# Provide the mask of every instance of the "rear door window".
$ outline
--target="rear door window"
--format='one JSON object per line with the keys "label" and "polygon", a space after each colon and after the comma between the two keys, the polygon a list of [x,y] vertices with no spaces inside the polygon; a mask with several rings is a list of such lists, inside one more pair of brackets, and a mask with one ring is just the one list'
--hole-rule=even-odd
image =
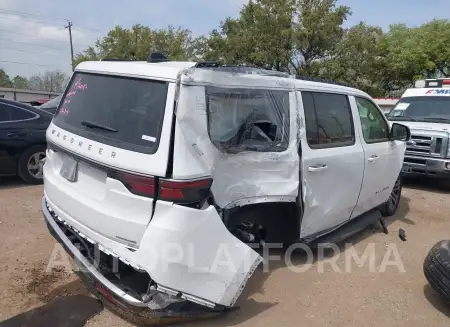
{"label": "rear door window", "polygon": [[355,137],[353,119],[347,95],[317,92],[302,92],[302,96],[305,116],[307,143],[313,149],[346,146],[355,144]]}
{"label": "rear door window", "polygon": [[54,119],[54,123],[62,128],[79,135],[99,142],[120,148],[137,152],[151,154],[156,152],[159,142],[165,109],[168,89],[168,82],[106,75],[83,73],[75,73],[59,107],[58,111]]}

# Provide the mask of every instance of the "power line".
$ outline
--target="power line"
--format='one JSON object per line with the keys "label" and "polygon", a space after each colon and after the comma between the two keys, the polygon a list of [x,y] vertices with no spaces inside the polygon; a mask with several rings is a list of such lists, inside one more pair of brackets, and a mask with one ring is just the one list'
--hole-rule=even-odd
{"label": "power line", "polygon": [[[5,13],[4,15],[8,14],[9,15],[14,14],[12,15],[25,16],[41,18],[50,19],[54,20],[55,19],[63,21],[69,21],[69,19],[67,18],[56,17],[39,15],[21,12],[16,11],[6,10],[0,9],[0,14]],[[99,29],[82,25],[81,25],[77,23],[75,24],[77,25],[82,29],[93,31],[100,33],[105,34],[105,32]],[[35,22],[45,24],[49,24],[46,22],[41,22],[33,21]]]}
{"label": "power line", "polygon": [[[39,21],[35,20],[29,20],[29,22],[31,22],[39,24],[43,24],[48,26],[52,24],[48,22]],[[0,12],[0,16],[2,16],[8,18],[14,18],[10,16],[12,15],[1,13]],[[53,26],[62,26],[62,22],[61,25],[57,24],[53,24]]]}
{"label": "power line", "polygon": [[1,63],[8,63],[15,64],[32,65],[46,67],[59,67],[61,66],[52,65],[38,64],[34,63],[30,63],[20,62],[12,61],[0,60]]}
{"label": "power line", "polygon": [[[0,30],[1,31],[14,34],[33,37],[37,37],[39,36],[28,33],[17,32],[9,30],[1,29]],[[64,41],[57,40],[53,40],[43,37],[44,40],[52,42],[56,42],[60,43],[64,42],[65,43]]]}
{"label": "power line", "polygon": [[17,43],[26,44],[30,46],[34,46],[37,47],[53,49],[58,50],[67,50],[63,48],[49,46],[36,44],[31,43],[27,42],[19,41],[11,39],[0,37],[0,39],[1,39]]}
{"label": "power line", "polygon": [[0,12],[3,13],[21,16],[27,16],[32,17],[43,18],[47,19],[67,21],[69,19],[64,18],[48,16],[32,14],[23,12],[10,10],[0,9]]}
{"label": "power line", "polygon": [[[13,48],[10,47],[6,48],[2,47],[2,49],[7,50],[23,52],[30,53],[38,54],[43,55],[48,55],[53,53],[44,53],[36,51],[28,50]],[[59,51],[64,51],[64,52],[68,50],[56,50]]]}

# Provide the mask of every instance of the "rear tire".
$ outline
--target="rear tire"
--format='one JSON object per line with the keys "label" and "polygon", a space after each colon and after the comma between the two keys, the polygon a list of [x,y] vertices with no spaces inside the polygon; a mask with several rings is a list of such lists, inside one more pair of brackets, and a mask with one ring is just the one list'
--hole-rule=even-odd
{"label": "rear tire", "polygon": [[396,181],[388,200],[382,205],[381,210],[380,209],[381,213],[384,217],[394,216],[397,211],[400,203],[401,195],[403,184],[403,179],[401,175],[400,174]]}
{"label": "rear tire", "polygon": [[22,154],[19,160],[18,169],[18,174],[21,179],[27,183],[35,185],[43,183],[43,164],[40,160],[46,157],[45,156],[46,146],[40,145],[36,146],[33,146],[25,150]]}
{"label": "rear tire", "polygon": [[424,274],[430,285],[446,302],[450,302],[450,240],[443,240],[434,245],[430,251],[425,259],[423,266]]}

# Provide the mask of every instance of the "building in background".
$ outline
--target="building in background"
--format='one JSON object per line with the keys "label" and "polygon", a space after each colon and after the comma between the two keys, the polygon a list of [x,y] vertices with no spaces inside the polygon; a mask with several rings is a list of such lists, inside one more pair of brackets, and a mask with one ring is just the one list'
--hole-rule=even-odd
{"label": "building in background", "polygon": [[375,102],[385,114],[389,112],[396,104],[400,99],[398,98],[374,98]]}

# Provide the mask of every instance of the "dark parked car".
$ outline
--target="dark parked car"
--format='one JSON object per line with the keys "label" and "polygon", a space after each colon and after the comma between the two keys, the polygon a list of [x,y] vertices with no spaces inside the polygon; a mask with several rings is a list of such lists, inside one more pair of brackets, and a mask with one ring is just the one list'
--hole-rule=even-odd
{"label": "dark parked car", "polygon": [[39,106],[39,108],[47,111],[53,114],[53,115],[55,114],[60,102],[62,98],[62,95],[60,95],[56,97],[51,99],[45,103]]}
{"label": "dark parked car", "polygon": [[45,159],[46,143],[45,133],[53,117],[53,115],[36,107],[10,100],[0,99],[0,176],[18,175],[26,182],[32,184],[40,184],[43,180],[42,172],[43,164],[42,159]]}

